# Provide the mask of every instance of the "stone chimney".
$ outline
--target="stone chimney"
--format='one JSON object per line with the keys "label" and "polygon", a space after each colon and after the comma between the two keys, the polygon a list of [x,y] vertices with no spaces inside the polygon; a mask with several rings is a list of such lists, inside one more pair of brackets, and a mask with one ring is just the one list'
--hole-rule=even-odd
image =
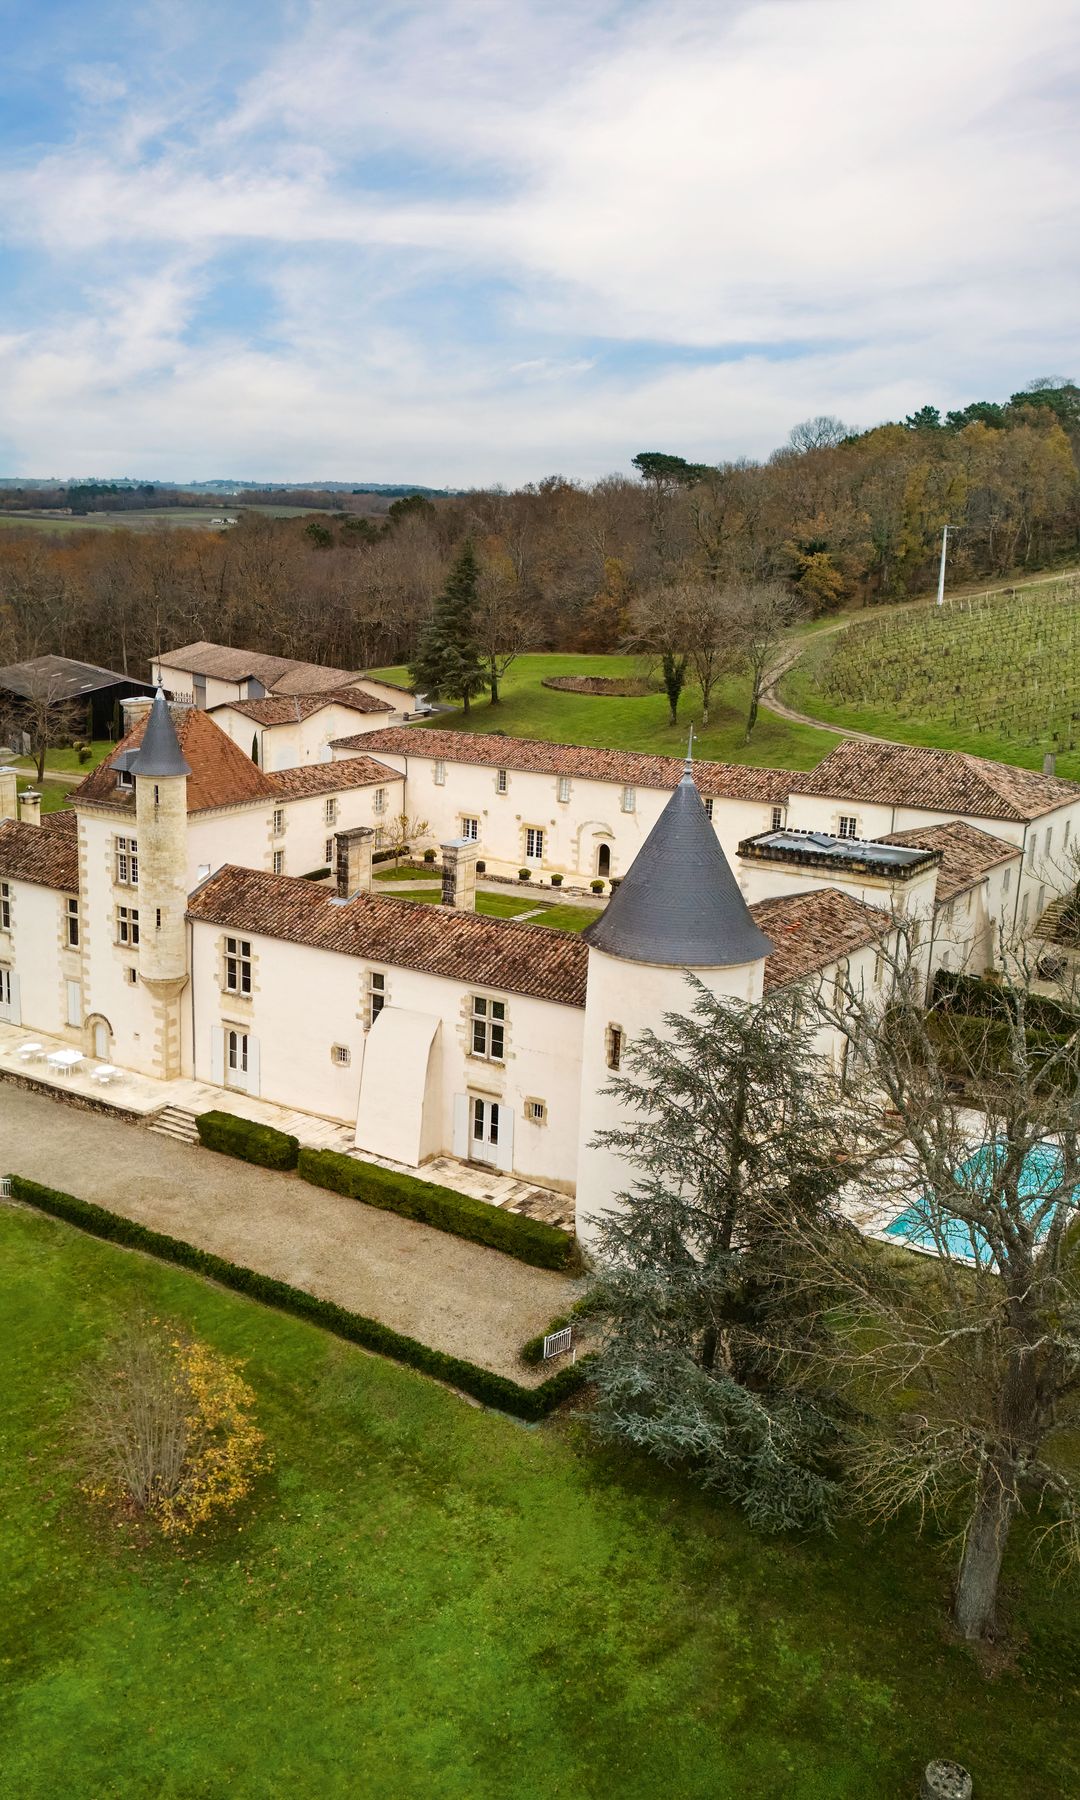
{"label": "stone chimney", "polygon": [[469,838],[459,838],[442,843],[442,887],[441,904],[459,910],[475,911],[477,842]]}
{"label": "stone chimney", "polygon": [[1047,776],[1054,776],[1056,772],[1056,753],[1047,753],[1043,759],[1043,774]]}
{"label": "stone chimney", "polygon": [[17,772],[14,767],[4,766],[0,768],[0,819],[16,819],[18,815],[17,784]]}
{"label": "stone chimney", "polygon": [[30,789],[26,789],[19,798],[19,817],[21,822],[29,825],[40,826],[42,798],[40,792]]}
{"label": "stone chimney", "polygon": [[150,696],[131,696],[123,698],[121,702],[123,721],[123,730],[122,735],[126,736],[143,717],[150,711],[153,701]]}
{"label": "stone chimney", "polygon": [[375,835],[374,828],[363,826],[335,833],[337,897],[346,900],[371,891],[372,877],[372,857]]}

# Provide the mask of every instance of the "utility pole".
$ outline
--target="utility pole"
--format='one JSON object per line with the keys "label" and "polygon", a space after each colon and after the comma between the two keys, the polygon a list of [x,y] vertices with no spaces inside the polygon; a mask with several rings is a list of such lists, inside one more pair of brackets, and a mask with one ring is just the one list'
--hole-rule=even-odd
{"label": "utility pole", "polygon": [[936,604],[940,607],[943,603],[944,595],[948,532],[952,528],[945,524],[943,531]]}

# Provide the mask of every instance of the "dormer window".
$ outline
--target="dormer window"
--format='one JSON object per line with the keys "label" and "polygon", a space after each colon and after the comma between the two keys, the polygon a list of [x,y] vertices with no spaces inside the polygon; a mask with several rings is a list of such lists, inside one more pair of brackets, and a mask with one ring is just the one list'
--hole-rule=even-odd
{"label": "dormer window", "polygon": [[130,790],[134,790],[134,777],[130,770],[125,769],[121,769],[116,772],[116,784],[119,789]]}

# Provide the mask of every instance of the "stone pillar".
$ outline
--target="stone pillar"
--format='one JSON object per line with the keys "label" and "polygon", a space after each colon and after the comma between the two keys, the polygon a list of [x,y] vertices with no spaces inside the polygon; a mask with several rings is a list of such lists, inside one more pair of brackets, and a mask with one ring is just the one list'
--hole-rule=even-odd
{"label": "stone pillar", "polygon": [[442,904],[458,910],[475,911],[477,842],[469,838],[459,838],[442,843]]}
{"label": "stone pillar", "polygon": [[372,858],[375,835],[374,828],[362,826],[335,833],[336,873],[337,896],[345,901],[360,893],[370,892],[372,883]]}
{"label": "stone pillar", "polygon": [[16,819],[18,815],[17,782],[17,772],[14,767],[4,766],[0,768],[0,819]]}
{"label": "stone pillar", "polygon": [[22,823],[30,825],[40,826],[42,798],[39,791],[26,789],[19,798],[19,818]]}

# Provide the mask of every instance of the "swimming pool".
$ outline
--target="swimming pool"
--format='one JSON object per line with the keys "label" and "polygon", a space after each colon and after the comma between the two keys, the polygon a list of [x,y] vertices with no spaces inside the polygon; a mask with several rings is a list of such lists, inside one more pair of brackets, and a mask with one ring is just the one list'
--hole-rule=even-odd
{"label": "swimming pool", "polygon": [[[910,1247],[938,1254],[940,1237],[950,1257],[981,1263],[992,1261],[992,1254],[985,1235],[959,1219],[947,1218],[937,1233],[928,1224],[931,1214],[921,1199],[886,1227],[885,1236],[900,1238]],[[1062,1179],[1062,1159],[1060,1151],[1051,1144],[1042,1144],[1029,1153],[1020,1182],[1021,1195],[1030,1196],[1030,1207],[1025,1207],[1025,1213],[1036,1211],[1045,1197],[1053,1196]],[[1002,1151],[999,1145],[991,1142],[981,1147],[956,1172],[957,1186],[989,1194],[994,1183],[995,1173]],[[1044,1236],[1049,1223],[1048,1217],[1041,1222],[1039,1236]]]}

